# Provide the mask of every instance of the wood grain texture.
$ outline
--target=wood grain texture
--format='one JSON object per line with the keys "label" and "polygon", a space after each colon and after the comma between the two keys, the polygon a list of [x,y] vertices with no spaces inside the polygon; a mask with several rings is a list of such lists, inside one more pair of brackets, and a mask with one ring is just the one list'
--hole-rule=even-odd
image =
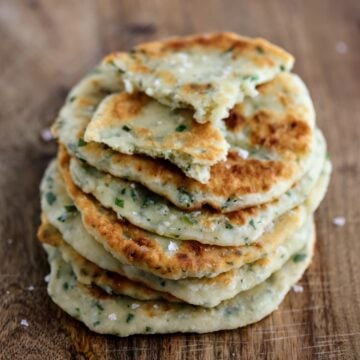
{"label": "wood grain texture", "polygon": [[[80,0],[76,1],[66,0],[0,0],[0,216],[0,359],[145,359],[355,359],[360,357],[360,149],[360,86],[359,76],[360,54],[360,4],[358,0],[255,1],[187,0]],[[314,262],[300,283],[305,288],[303,293],[291,292],[277,312],[257,324],[238,330],[202,335],[135,336],[123,339],[93,334],[52,304],[46,293],[44,278],[48,271],[45,254],[37,243],[35,235],[39,220],[39,200],[38,185],[46,164],[56,151],[56,145],[41,141],[40,132],[52,122],[70,87],[107,53],[114,50],[127,49],[138,42],[177,34],[186,34],[214,30],[230,30],[251,36],[262,36],[284,47],[297,57],[295,71],[302,76],[310,88],[318,114],[318,122],[327,137],[334,166],[334,171],[329,192],[316,216],[318,239]],[[344,215],[347,221],[345,227],[334,227],[332,218]],[[28,320],[29,327],[20,326],[21,319]]]}

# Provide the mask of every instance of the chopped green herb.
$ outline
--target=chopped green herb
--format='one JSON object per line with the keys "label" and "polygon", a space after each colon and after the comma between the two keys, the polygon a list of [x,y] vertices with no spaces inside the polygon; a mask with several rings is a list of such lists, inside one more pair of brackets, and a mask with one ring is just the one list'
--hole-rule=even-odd
{"label": "chopped green herb", "polygon": [[193,195],[188,192],[184,187],[180,187],[178,188],[179,196],[178,195],[179,199],[180,202],[185,204],[189,207],[194,201]]}
{"label": "chopped green herb", "polygon": [[93,326],[98,326],[100,323],[100,321],[95,321],[93,324]]}
{"label": "chopped green herb", "polygon": [[259,76],[257,75],[253,75],[250,77],[250,81],[255,81],[259,80]]}
{"label": "chopped green herb", "polygon": [[182,132],[187,128],[186,125],[182,124],[178,126],[175,130],[178,132]]}
{"label": "chopped green herb", "polygon": [[82,147],[87,145],[87,142],[81,138],[82,139],[79,139],[78,143],[78,147]]}
{"label": "chopped green herb", "polygon": [[126,188],[122,189],[120,193],[123,195],[126,193]]}
{"label": "chopped green herb", "polygon": [[198,222],[194,219],[191,217],[192,216],[187,214],[182,217],[182,218],[184,221],[185,222],[190,225],[197,224]]}
{"label": "chopped green herb", "polygon": [[231,223],[227,222],[225,224],[225,228],[228,229],[233,229],[233,227]]}
{"label": "chopped green herb", "polygon": [[142,202],[141,208],[146,208],[151,205],[154,205],[156,202],[155,198],[151,194],[147,194],[144,199],[143,204]]}
{"label": "chopped green herb", "polygon": [[46,196],[46,199],[49,205],[52,205],[56,200],[56,196],[55,194],[51,192],[47,192],[45,196]]}
{"label": "chopped green herb", "polygon": [[124,200],[119,198],[116,198],[115,201],[115,205],[117,205],[119,207],[124,208]]}
{"label": "chopped green herb", "polygon": [[104,309],[104,308],[100,303],[96,302],[95,301],[94,306],[98,308],[98,310],[103,311]]}
{"label": "chopped green herb", "polygon": [[124,131],[129,132],[132,130],[127,126],[125,124],[122,128]]}
{"label": "chopped green herb", "polygon": [[127,323],[129,323],[135,316],[136,315],[130,313],[127,315],[126,322]]}
{"label": "chopped green herb", "polygon": [[66,212],[64,213],[57,218],[57,220],[61,222],[65,222],[69,217],[69,214]]}
{"label": "chopped green herb", "polygon": [[302,253],[297,253],[299,254],[295,254],[292,258],[292,259],[295,263],[303,261],[307,256],[306,254]]}
{"label": "chopped green herb", "polygon": [[233,46],[229,47],[226,51],[225,49],[224,54],[226,54],[232,52],[233,52],[233,51],[235,48],[235,46]]}
{"label": "chopped green herb", "polygon": [[152,332],[152,328],[148,326],[146,326],[145,329],[146,332]]}
{"label": "chopped green herb", "polygon": [[290,197],[292,196],[291,191],[286,191],[285,195],[286,194],[289,198]]}
{"label": "chopped green herb", "polygon": [[68,290],[69,286],[67,282],[66,282],[64,283],[63,284],[63,288],[64,290]]}
{"label": "chopped green herb", "polygon": [[130,191],[132,200],[135,201],[137,200],[138,196],[137,192],[136,190],[132,188]]}
{"label": "chopped green herb", "polygon": [[326,155],[326,159],[329,160],[331,159],[331,157],[329,152],[327,152]]}
{"label": "chopped green herb", "polygon": [[257,46],[256,49],[256,51],[260,54],[264,54],[265,51],[264,50],[261,46]]}
{"label": "chopped green herb", "polygon": [[285,65],[281,64],[280,67],[280,71],[285,71],[286,70]]}
{"label": "chopped green herb", "polygon": [[76,206],[72,205],[67,205],[66,207],[65,205],[65,210],[68,212],[72,213],[73,212],[77,212],[77,210]]}
{"label": "chopped green herb", "polygon": [[72,96],[69,98],[69,102],[73,102],[76,98],[76,96]]}
{"label": "chopped green herb", "polygon": [[256,230],[256,226],[254,221],[252,218],[249,223],[253,228],[255,230]]}

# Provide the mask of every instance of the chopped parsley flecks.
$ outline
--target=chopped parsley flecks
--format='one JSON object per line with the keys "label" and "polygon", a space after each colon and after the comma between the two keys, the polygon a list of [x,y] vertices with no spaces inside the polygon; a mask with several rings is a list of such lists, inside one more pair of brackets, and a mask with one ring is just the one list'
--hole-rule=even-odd
{"label": "chopped parsley flecks", "polygon": [[64,282],[63,284],[63,288],[64,290],[68,290],[69,288],[69,286],[67,282]]}
{"label": "chopped parsley flecks", "polygon": [[130,127],[129,127],[126,125],[125,124],[122,128],[124,131],[129,132],[131,131]]}
{"label": "chopped parsley flecks", "polygon": [[115,205],[117,205],[119,207],[124,208],[124,200],[119,198],[116,198],[115,201]]}
{"label": "chopped parsley flecks", "polygon": [[179,193],[178,198],[180,202],[181,203],[186,204],[188,208],[194,201],[193,195],[187,191],[184,187],[180,187],[177,189]]}
{"label": "chopped parsley flecks", "polygon": [[147,194],[144,199],[143,204],[142,202],[141,208],[146,208],[151,205],[154,205],[156,203],[156,199],[151,194]]}
{"label": "chopped parsley flecks", "polygon": [[177,126],[175,130],[178,132],[182,132],[187,129],[186,125],[182,124],[178,126]]}
{"label": "chopped parsley flecks", "polygon": [[71,102],[75,101],[76,97],[77,96],[72,96],[69,98],[69,102]]}
{"label": "chopped parsley flecks", "polygon": [[56,200],[56,196],[55,194],[51,192],[47,192],[45,196],[47,201],[49,205],[52,205]]}
{"label": "chopped parsley flecks", "polygon": [[234,48],[235,50],[235,46],[232,46],[230,47],[224,51],[224,55],[225,54],[233,52]]}
{"label": "chopped parsley flecks", "polygon": [[286,70],[285,65],[281,64],[279,68],[280,68],[280,71],[285,71]]}
{"label": "chopped parsley flecks", "polygon": [[99,311],[103,311],[104,309],[104,308],[99,302],[95,302],[94,305]]}
{"label": "chopped parsley flecks", "polygon": [[227,222],[225,224],[225,228],[228,229],[233,229],[233,225],[231,223]]}
{"label": "chopped parsley flecks", "polygon": [[297,253],[299,254],[295,254],[292,258],[292,259],[295,263],[300,262],[306,259],[307,255],[303,253]]}
{"label": "chopped parsley flecks", "polygon": [[69,217],[69,216],[68,212],[66,212],[62,214],[56,219],[61,222],[65,222]]}
{"label": "chopped parsley flecks", "polygon": [[81,138],[78,140],[78,147],[82,147],[87,145],[87,142]]}
{"label": "chopped parsley flecks", "polygon": [[134,202],[137,201],[138,195],[136,190],[132,188],[130,191],[131,197]]}
{"label": "chopped parsley flecks", "polygon": [[70,213],[77,212],[77,209],[75,205],[67,205],[66,207],[65,205],[65,210]]}
{"label": "chopped parsley flecks", "polygon": [[286,191],[285,194],[289,197],[291,197],[292,196],[291,191]]}
{"label": "chopped parsley flecks", "polygon": [[145,332],[152,332],[153,331],[151,327],[147,326],[145,328]]}
{"label": "chopped parsley flecks", "polygon": [[182,218],[184,222],[190,225],[193,225],[199,223],[194,219],[193,219],[191,215],[186,214],[186,216],[185,214]]}
{"label": "chopped parsley flecks", "polygon": [[120,193],[123,195],[125,195],[126,191],[126,188],[123,188]]}
{"label": "chopped parsley flecks", "polygon": [[136,316],[135,315],[130,313],[127,315],[126,322],[127,323],[128,323],[132,320],[134,320],[132,319]]}
{"label": "chopped parsley flecks", "polygon": [[257,45],[256,50],[259,54],[264,54],[265,53],[264,49],[260,46],[258,46]]}
{"label": "chopped parsley flecks", "polygon": [[98,326],[100,323],[99,319],[97,322],[96,320],[93,324],[93,326]]}
{"label": "chopped parsley flecks", "polygon": [[254,221],[252,218],[249,223],[251,227],[253,227],[254,230],[256,230],[256,226]]}

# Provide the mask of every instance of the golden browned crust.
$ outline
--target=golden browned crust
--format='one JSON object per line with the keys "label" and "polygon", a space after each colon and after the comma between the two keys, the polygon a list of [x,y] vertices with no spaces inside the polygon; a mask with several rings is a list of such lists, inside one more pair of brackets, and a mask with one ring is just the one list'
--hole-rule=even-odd
{"label": "golden browned crust", "polygon": [[[238,35],[231,32],[219,32],[217,33],[202,34],[184,37],[173,38],[141,44],[135,47],[130,55],[138,54],[152,58],[161,58],[170,53],[174,52],[190,50],[196,48],[203,50],[211,50],[221,52],[232,51],[233,57],[235,59],[241,56],[244,52],[253,51],[264,55],[270,53],[283,59],[284,63],[293,61],[293,57],[284,50],[261,38],[250,38]],[[272,66],[274,64],[267,55],[257,59],[262,67],[264,65]],[[105,60],[111,62],[114,57],[119,56],[119,53],[112,53]],[[145,65],[143,68],[137,67],[136,71],[148,72],[149,70]]]}
{"label": "golden browned crust", "polygon": [[139,294],[142,299],[148,298],[153,300],[158,299],[164,299],[173,302],[180,302],[180,300],[170,294],[154,290],[139,282],[131,280],[117,273],[104,270],[75,252],[75,250],[63,240],[60,232],[53,226],[49,223],[45,216],[42,216],[42,221],[38,230],[38,237],[41,242],[59,248],[60,250],[64,249],[71,252],[71,256],[78,266],[82,268],[86,272],[86,276],[91,277],[92,283],[101,286],[109,286],[115,293],[124,294]]}
{"label": "golden browned crust", "polygon": [[261,257],[263,253],[275,249],[277,245],[284,241],[300,225],[302,212],[298,209],[284,216],[273,230],[263,235],[258,243],[249,246],[225,247],[205,245],[195,241],[183,241],[178,251],[173,255],[168,254],[149,233],[135,226],[124,220],[119,220],[115,213],[104,208],[92,197],[84,193],[74,184],[69,171],[69,165],[70,157],[62,146],[59,151],[59,167],[69,194],[82,215],[82,219],[85,226],[91,233],[104,240],[113,252],[124,258],[130,263],[162,277],[171,278],[177,278],[193,276],[197,274],[204,274],[221,273],[254,261]]}

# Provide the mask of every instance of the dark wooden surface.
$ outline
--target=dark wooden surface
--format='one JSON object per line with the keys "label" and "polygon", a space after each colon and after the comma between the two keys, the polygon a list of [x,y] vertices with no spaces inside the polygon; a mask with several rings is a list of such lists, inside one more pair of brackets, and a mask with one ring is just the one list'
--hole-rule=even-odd
{"label": "dark wooden surface", "polygon": [[[0,359],[70,359],[74,358],[143,359],[353,359],[360,357],[360,142],[360,0],[254,1],[177,0],[61,1],[0,0],[0,265]],[[51,124],[70,87],[109,51],[126,49],[142,40],[214,30],[230,30],[251,36],[262,36],[290,50],[297,58],[295,70],[305,79],[311,91],[317,111],[319,124],[326,134],[334,166],[334,171],[329,192],[316,216],[318,240],[313,264],[300,283],[305,288],[303,293],[291,292],[277,312],[259,323],[239,330],[202,335],[135,336],[123,339],[93,334],[59,310],[47,297],[44,277],[48,272],[45,254],[37,243],[35,235],[39,220],[39,200],[38,185],[45,166],[56,150],[55,144],[41,141],[40,132]],[[331,223],[335,216],[345,216],[347,223],[342,227],[336,227]],[[29,327],[20,325],[22,318],[28,321]]]}

